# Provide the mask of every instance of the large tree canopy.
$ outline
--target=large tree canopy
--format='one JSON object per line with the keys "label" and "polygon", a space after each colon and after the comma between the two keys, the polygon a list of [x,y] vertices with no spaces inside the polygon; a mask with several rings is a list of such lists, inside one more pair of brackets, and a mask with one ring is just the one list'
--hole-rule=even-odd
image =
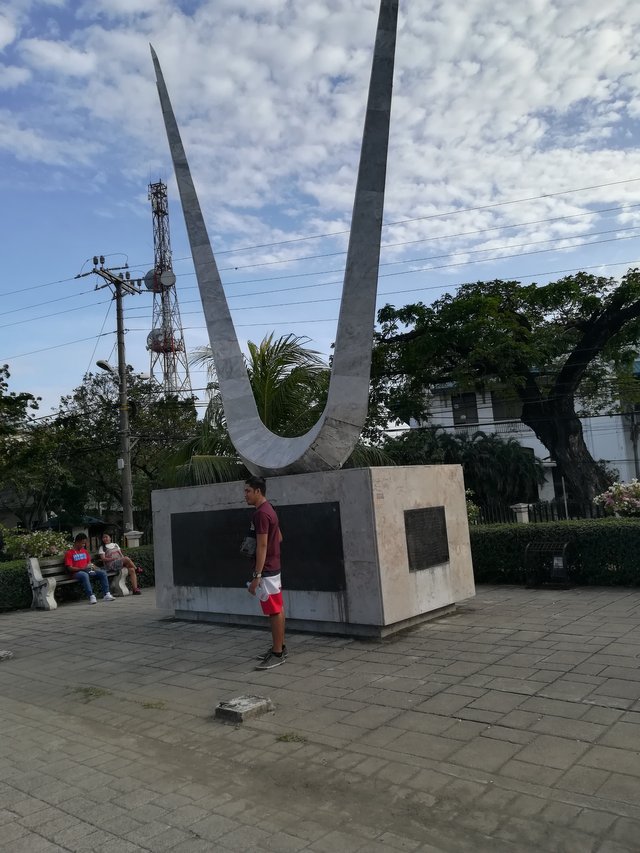
{"label": "large tree canopy", "polygon": [[[42,520],[43,510],[52,511],[63,517],[80,517],[92,508],[118,509],[121,497],[121,476],[116,463],[120,453],[118,387],[113,377],[107,373],[98,375],[88,374],[73,394],[62,399],[59,412],[49,419],[24,423],[16,437],[5,439],[5,444],[11,440],[10,451],[0,456],[0,506],[15,513],[26,528]],[[131,373],[128,380],[133,488],[137,524],[143,525],[149,514],[151,490],[159,485],[165,458],[196,432],[196,412],[192,400],[185,401],[159,396],[158,386]]]}
{"label": "large tree canopy", "polygon": [[452,383],[461,390],[496,388],[516,396],[522,405],[522,422],[531,428],[555,460],[574,498],[589,500],[607,487],[606,476],[590,455],[583,438],[579,414],[616,411],[638,397],[632,371],[640,334],[640,270],[630,270],[621,281],[580,273],[541,286],[501,280],[466,285],[428,306],[418,303],[398,309],[388,305],[380,311],[374,362],[374,381],[381,389],[392,411],[403,419],[427,417],[429,392],[436,387]]}
{"label": "large tree canopy", "polygon": [[38,399],[28,392],[9,392],[8,381],[10,377],[9,366],[5,364],[0,366],[0,437],[14,434],[30,420],[30,412],[38,409]]}

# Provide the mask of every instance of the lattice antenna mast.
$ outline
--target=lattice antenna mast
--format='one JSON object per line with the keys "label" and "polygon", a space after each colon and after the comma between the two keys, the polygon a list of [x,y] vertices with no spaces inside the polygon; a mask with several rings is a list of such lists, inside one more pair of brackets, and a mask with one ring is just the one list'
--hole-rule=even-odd
{"label": "lattice antenna mast", "polygon": [[147,348],[151,353],[150,374],[163,388],[166,396],[192,396],[192,390],[176,288],[176,278],[172,268],[172,257],[170,241],[167,186],[162,182],[149,184],[149,198],[152,210],[154,249],[154,269],[149,271],[145,277],[145,286],[154,293],[153,304],[152,329],[147,338]]}

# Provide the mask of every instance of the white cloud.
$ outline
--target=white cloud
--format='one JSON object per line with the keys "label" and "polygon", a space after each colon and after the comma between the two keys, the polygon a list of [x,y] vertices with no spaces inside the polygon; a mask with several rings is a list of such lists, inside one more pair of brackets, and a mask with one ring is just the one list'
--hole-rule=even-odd
{"label": "white cloud", "polygon": [[15,88],[27,82],[30,78],[30,73],[28,69],[12,66],[7,66],[0,64],[0,90],[7,90]]}
{"label": "white cloud", "polygon": [[0,50],[3,50],[14,41],[17,36],[17,27],[14,21],[11,20],[4,15],[0,15]]}
{"label": "white cloud", "polygon": [[98,56],[62,43],[43,39],[32,38],[23,40],[20,45],[21,51],[27,63],[34,68],[46,72],[54,72],[63,76],[76,77],[87,77],[95,71],[98,64]]}

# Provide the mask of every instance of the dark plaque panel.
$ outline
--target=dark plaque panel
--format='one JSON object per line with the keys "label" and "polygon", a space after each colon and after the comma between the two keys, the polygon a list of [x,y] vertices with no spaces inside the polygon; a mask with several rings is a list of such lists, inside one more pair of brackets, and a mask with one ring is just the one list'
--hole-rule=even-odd
{"label": "dark plaque panel", "polygon": [[[174,584],[182,586],[225,587],[242,587],[251,576],[254,562],[239,553],[240,544],[249,531],[253,508],[178,513],[171,516]],[[337,591],[345,589],[345,579],[341,524],[339,502],[275,506],[283,535],[281,547],[283,587],[294,590]]]}
{"label": "dark plaque panel", "polygon": [[420,571],[449,561],[449,556],[445,509],[441,506],[409,510],[405,511],[405,530],[408,550],[409,566],[410,571]]}

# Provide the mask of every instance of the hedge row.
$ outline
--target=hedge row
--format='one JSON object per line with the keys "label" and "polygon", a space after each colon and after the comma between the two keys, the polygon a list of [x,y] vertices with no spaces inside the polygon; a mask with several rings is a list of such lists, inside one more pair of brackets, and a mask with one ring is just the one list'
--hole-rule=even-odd
{"label": "hedge row", "polygon": [[579,585],[630,586],[640,585],[640,519],[609,518],[530,524],[487,525],[470,528],[471,546],[475,579],[477,583],[522,583],[524,579],[524,558],[526,545],[530,542],[569,543],[566,554],[571,583]]}
{"label": "hedge row", "polygon": [[[618,585],[633,586],[640,585],[640,519],[610,519],[553,522],[536,524],[514,524],[475,526],[470,528],[471,546],[475,579],[477,583],[506,583],[519,584],[524,582],[524,558],[526,545],[530,542],[568,542],[567,557],[571,583],[579,585]],[[0,563],[0,611],[30,608],[31,594],[24,560]],[[154,573],[153,546],[145,546],[126,551],[144,571],[139,577],[141,587],[151,587],[155,584]],[[55,594],[60,601],[79,599],[83,594],[78,584],[61,587]]]}
{"label": "hedge row", "polygon": [[[31,606],[32,596],[25,564],[23,559],[14,561],[0,563],[0,612],[27,608]],[[143,571],[138,577],[138,581],[141,588],[155,586],[154,569],[154,557],[153,546],[143,546],[136,549],[123,549],[123,553],[128,554]],[[66,601],[79,600],[84,596],[80,584],[70,584],[56,589],[56,598],[61,603]]]}

